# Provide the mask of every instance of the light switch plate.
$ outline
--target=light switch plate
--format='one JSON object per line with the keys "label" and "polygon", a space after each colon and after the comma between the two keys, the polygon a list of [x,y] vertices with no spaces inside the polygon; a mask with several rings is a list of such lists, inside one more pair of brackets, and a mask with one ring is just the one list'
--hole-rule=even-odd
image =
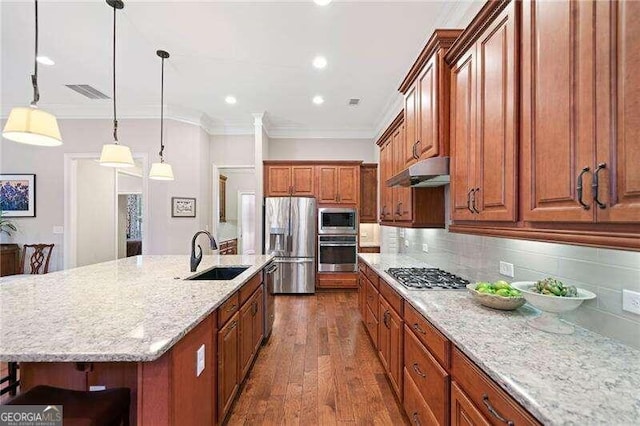
{"label": "light switch plate", "polygon": [[623,310],[629,312],[640,315],[640,293],[624,289],[623,290]]}
{"label": "light switch plate", "polygon": [[53,229],[53,234],[63,234],[64,232],[64,227],[62,226],[54,226]]}
{"label": "light switch plate", "polygon": [[513,278],[514,276],[514,265],[510,263],[502,261],[500,261],[500,263],[499,270],[500,274]]}
{"label": "light switch plate", "polygon": [[422,251],[426,253],[430,252],[429,251],[428,244],[424,243],[423,245],[422,243]]}
{"label": "light switch plate", "polygon": [[196,375],[197,377],[201,375],[205,368],[205,348],[204,344],[197,350],[196,371]]}

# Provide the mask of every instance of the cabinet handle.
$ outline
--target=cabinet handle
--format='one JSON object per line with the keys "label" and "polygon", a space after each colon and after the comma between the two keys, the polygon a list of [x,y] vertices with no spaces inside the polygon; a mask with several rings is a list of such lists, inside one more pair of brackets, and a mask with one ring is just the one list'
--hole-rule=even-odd
{"label": "cabinet handle", "polygon": [[413,327],[414,330],[422,334],[425,334],[426,336],[426,332],[420,327],[418,323],[414,323],[412,327]]}
{"label": "cabinet handle", "polygon": [[473,211],[478,214],[481,212],[476,208],[476,192],[480,192],[480,188],[476,188],[473,190],[472,207]]}
{"label": "cabinet handle", "polygon": [[389,321],[390,313],[388,310],[384,312],[383,318],[383,322],[386,327],[387,328],[389,329],[390,328]]}
{"label": "cabinet handle", "polygon": [[232,312],[236,310],[237,305],[235,304],[234,304],[226,310],[228,311],[226,312]]}
{"label": "cabinet handle", "polygon": [[471,208],[471,195],[474,190],[473,188],[469,190],[467,194],[467,208],[473,215],[474,211]]}
{"label": "cabinet handle", "polygon": [[419,146],[421,142],[419,139],[414,145],[414,158],[417,160],[419,160],[420,156],[420,154],[418,154],[418,146]]}
{"label": "cabinet handle", "polygon": [[493,415],[495,418],[509,426],[514,426],[514,422],[506,419],[499,414],[490,403],[489,401],[489,397],[487,394],[483,394],[482,399],[483,397],[483,402],[489,413]]}
{"label": "cabinet handle", "polygon": [[419,420],[418,414],[417,412],[413,412],[412,417],[413,421],[416,426],[420,426],[421,424]]}
{"label": "cabinet handle", "polygon": [[235,320],[230,324],[229,331],[230,331],[234,329],[237,325],[237,321]]}
{"label": "cabinet handle", "polygon": [[386,216],[386,206],[385,204],[382,208],[380,217],[381,221],[382,219],[383,221]]}
{"label": "cabinet handle", "polygon": [[403,203],[401,202],[400,201],[397,205],[396,215],[398,216],[402,216],[402,212],[401,207]]}
{"label": "cabinet handle", "polygon": [[590,171],[590,167],[586,166],[581,171],[577,179],[576,191],[578,202],[583,208],[585,210],[589,210],[590,206],[585,203],[584,202],[582,198],[583,198],[583,175],[588,172]]}
{"label": "cabinet handle", "polygon": [[424,378],[426,378],[426,374],[421,371],[417,362],[414,362],[413,364],[413,368],[416,373],[420,376]]}
{"label": "cabinet handle", "polygon": [[606,168],[606,163],[599,163],[596,168],[594,172],[593,183],[592,182],[593,199],[600,209],[606,209],[606,204],[602,203],[598,198],[599,194],[598,195],[599,189],[599,173],[601,170]]}

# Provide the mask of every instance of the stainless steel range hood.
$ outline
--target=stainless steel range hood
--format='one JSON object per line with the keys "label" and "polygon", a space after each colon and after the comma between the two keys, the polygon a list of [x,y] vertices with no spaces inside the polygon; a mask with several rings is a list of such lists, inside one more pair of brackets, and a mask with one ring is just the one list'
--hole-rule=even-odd
{"label": "stainless steel range hood", "polygon": [[421,161],[410,166],[406,169],[387,180],[385,185],[388,187],[400,186],[407,187],[433,187],[445,185],[450,182],[449,169],[450,157],[433,157]]}

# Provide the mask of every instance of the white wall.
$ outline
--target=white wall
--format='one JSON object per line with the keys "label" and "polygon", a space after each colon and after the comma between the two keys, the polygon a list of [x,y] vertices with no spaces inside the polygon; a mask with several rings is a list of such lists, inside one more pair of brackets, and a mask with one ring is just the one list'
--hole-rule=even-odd
{"label": "white wall", "polygon": [[[211,223],[210,143],[209,136],[199,126],[167,119],[165,126],[165,158],[173,167],[176,180],[171,182],[149,181],[149,199],[145,201],[149,212],[148,243],[143,249],[146,254],[188,254],[190,249],[190,238],[198,229],[203,229]],[[99,153],[103,143],[111,143],[112,121],[103,119],[69,120],[58,120],[64,144],[55,148],[42,148],[19,144],[3,139],[0,143],[0,173],[35,173],[37,181],[36,205],[37,217],[15,219],[19,232],[8,241],[20,244],[33,243],[55,243],[50,270],[58,270],[63,268],[63,235],[53,234],[53,226],[62,226],[64,221],[64,153]],[[147,154],[150,162],[156,161],[159,147],[159,129],[157,120],[145,120],[124,119],[119,121],[119,138],[121,143],[130,146],[135,154]],[[170,201],[172,196],[197,197],[197,218],[171,218]]]}
{"label": "white wall", "polygon": [[121,194],[131,194],[142,193],[143,181],[141,176],[136,176],[128,174],[118,171],[117,180],[117,192]]}
{"label": "white wall", "polygon": [[269,148],[268,155],[270,160],[346,160],[363,161],[369,163],[376,162],[375,159],[374,141],[370,139],[280,139],[272,138],[269,142]]}
{"label": "white wall", "polygon": [[77,228],[76,241],[77,252],[76,257],[76,266],[83,266],[115,259],[116,255],[115,248],[115,203],[116,199],[115,186],[115,173],[113,169],[100,166],[94,159],[82,159],[75,162],[77,184],[76,201]]}
{"label": "white wall", "polygon": [[255,160],[254,154],[255,150],[255,139],[254,135],[213,135],[209,137],[211,144],[210,148],[211,156],[211,162],[219,166],[234,166],[243,165],[241,166],[253,165]]}

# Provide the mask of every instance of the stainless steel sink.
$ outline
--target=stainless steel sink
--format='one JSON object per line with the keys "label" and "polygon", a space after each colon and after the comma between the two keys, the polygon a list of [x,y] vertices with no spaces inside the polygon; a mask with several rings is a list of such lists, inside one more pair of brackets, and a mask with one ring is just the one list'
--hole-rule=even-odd
{"label": "stainless steel sink", "polygon": [[203,272],[185,279],[187,280],[231,280],[235,278],[241,274],[249,268],[249,266],[235,266],[231,267],[214,267]]}

